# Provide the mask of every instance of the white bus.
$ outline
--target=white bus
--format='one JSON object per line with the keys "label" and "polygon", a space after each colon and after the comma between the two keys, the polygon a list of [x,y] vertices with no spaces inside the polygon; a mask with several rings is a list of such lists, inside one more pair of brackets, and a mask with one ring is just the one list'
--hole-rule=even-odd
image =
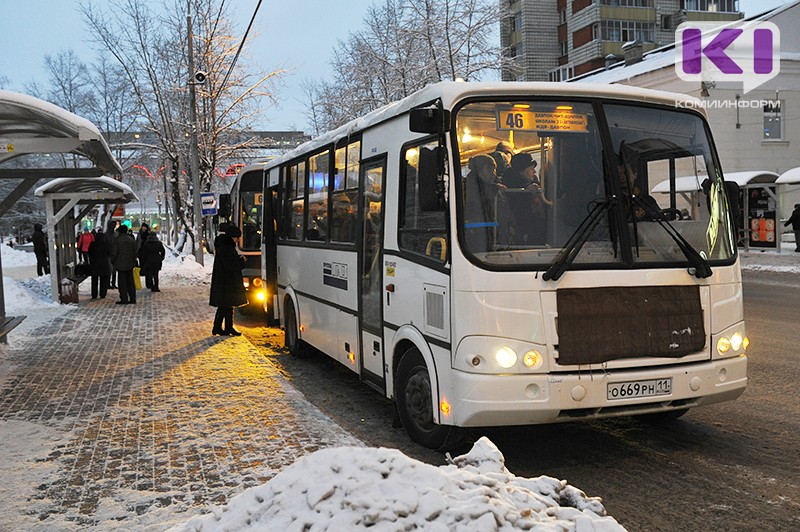
{"label": "white bus", "polygon": [[[413,441],[440,449],[463,427],[534,424],[627,415],[674,418],[692,407],[736,399],[747,383],[741,278],[732,209],[706,118],[700,111],[674,105],[687,96],[620,86],[580,84],[443,82],[427,88],[317,138],[265,165],[266,185],[276,199],[277,312],[285,331],[287,348],[296,355],[308,344],[332,357],[396,403],[400,419]],[[704,192],[693,206],[674,189],[677,176],[693,175]],[[509,171],[496,175],[505,163],[495,152],[498,146],[514,153]],[[666,181],[672,190],[653,200],[647,191]],[[491,157],[496,173],[476,170]],[[520,183],[512,173],[527,175],[528,182]]]}

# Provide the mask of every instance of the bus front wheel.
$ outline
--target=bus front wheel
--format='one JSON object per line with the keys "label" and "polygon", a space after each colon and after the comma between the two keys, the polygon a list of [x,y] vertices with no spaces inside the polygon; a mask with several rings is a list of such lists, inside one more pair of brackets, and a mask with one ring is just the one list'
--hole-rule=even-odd
{"label": "bus front wheel", "polygon": [[288,299],[285,306],[285,314],[286,318],[285,329],[285,336],[284,343],[291,356],[301,357],[303,352],[299,332],[297,317],[292,301]]}
{"label": "bus front wheel", "polygon": [[435,424],[434,419],[432,389],[430,376],[422,356],[418,349],[412,347],[402,356],[397,371],[395,391],[395,396],[398,414],[405,430],[414,441],[426,447],[437,450],[442,450],[459,444],[461,440],[461,431],[457,427]]}

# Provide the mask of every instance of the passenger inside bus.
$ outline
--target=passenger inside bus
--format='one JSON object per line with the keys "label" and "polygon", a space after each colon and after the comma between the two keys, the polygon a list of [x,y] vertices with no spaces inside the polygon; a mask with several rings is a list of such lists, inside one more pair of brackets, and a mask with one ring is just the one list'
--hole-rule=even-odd
{"label": "passenger inside bus", "polygon": [[334,196],[333,201],[334,208],[333,213],[331,231],[331,240],[337,242],[353,242],[355,239],[355,218],[352,212],[350,199],[345,193]]}
{"label": "passenger inside bus", "polygon": [[655,221],[661,218],[661,209],[657,202],[648,192],[644,176],[640,176],[637,170],[638,160],[634,150],[623,142],[620,147],[620,153],[618,159],[618,170],[623,194],[629,208],[629,216],[632,220],[641,221]]}
{"label": "passenger inside bus", "polygon": [[[469,171],[464,179],[465,235],[470,248],[474,251],[488,251],[494,249],[494,243],[501,239],[499,215],[507,215],[508,211],[504,196],[499,192],[505,188],[496,174],[496,161],[491,155],[476,155],[469,160],[468,167]],[[508,227],[508,223],[502,223],[504,228]]]}
{"label": "passenger inside bus", "polygon": [[503,183],[507,188],[504,193],[511,215],[510,240],[513,245],[540,245],[545,243],[545,227],[544,204],[541,193],[540,182],[536,174],[537,162],[530,153],[518,153],[511,158],[511,167],[503,177]]}

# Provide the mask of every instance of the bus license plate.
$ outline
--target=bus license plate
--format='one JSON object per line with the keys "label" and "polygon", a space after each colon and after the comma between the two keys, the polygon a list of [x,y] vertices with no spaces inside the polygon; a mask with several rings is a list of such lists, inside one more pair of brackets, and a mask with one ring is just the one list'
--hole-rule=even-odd
{"label": "bus license plate", "polygon": [[659,379],[636,381],[612,383],[607,384],[607,400],[613,400],[658,396],[671,394],[672,384],[672,378]]}

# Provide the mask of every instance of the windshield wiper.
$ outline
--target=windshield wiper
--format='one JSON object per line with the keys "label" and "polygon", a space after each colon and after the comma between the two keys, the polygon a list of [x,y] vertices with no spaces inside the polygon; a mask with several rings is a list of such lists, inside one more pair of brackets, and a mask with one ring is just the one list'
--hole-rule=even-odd
{"label": "windshield wiper", "polygon": [[581,223],[573,234],[572,234],[560,253],[542,276],[543,280],[558,280],[568,267],[575,259],[583,246],[602,217],[616,202],[616,197],[608,197],[601,201],[597,201],[587,216]]}
{"label": "windshield wiper", "polygon": [[[631,197],[633,203],[640,207],[646,212],[652,215],[654,220],[660,225],[675,242],[686,257],[694,271],[695,278],[706,278],[712,275],[712,271],[708,262],[680,233],[666,218],[660,209],[656,209],[649,203],[637,196],[633,195]],[[638,245],[638,236],[637,238],[637,247]]]}

